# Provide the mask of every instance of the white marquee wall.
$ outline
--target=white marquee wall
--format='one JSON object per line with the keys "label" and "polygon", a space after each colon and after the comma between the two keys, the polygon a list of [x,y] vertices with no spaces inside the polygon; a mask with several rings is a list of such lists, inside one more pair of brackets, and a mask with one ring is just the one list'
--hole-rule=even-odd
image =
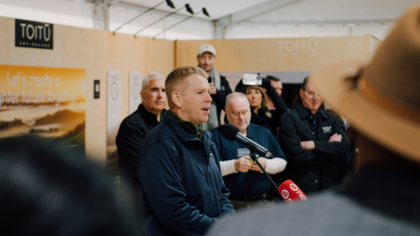
{"label": "white marquee wall", "polygon": [[[225,38],[261,38],[342,36],[371,34],[383,40],[394,23],[377,24],[345,25],[313,25],[265,26],[260,22],[273,22],[278,21],[283,24],[289,20],[310,22],[318,20],[322,21],[321,15],[325,15],[326,20],[338,19],[342,20],[351,19],[350,12],[355,12],[353,17],[364,19],[369,15],[373,18],[396,19],[409,7],[413,5],[418,0],[373,0],[366,3],[366,8],[359,12],[354,11],[366,1],[356,0],[352,3],[342,0],[302,0],[301,2],[249,19],[244,23],[226,28],[225,33]],[[82,2],[82,0],[0,0],[0,16],[38,21],[85,28],[93,28],[93,4]],[[213,39],[213,25],[186,21],[158,37],[171,40],[200,39]],[[125,22],[138,14],[129,10],[110,8],[110,30],[113,30]],[[157,15],[145,15],[117,31],[121,33],[132,34],[146,25],[158,19]],[[152,37],[165,28],[179,21],[172,18],[158,23],[150,28],[143,31],[138,35]],[[337,9],[344,4],[350,9],[338,17],[335,13],[321,7],[327,3]],[[378,5],[378,1],[384,3]]]}

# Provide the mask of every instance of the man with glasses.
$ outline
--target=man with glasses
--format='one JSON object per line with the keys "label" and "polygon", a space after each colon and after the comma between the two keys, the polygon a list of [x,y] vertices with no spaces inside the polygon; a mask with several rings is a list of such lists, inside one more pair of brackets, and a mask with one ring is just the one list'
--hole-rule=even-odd
{"label": "man with glasses", "polygon": [[346,156],[349,149],[350,142],[344,130],[335,116],[321,108],[322,101],[312,85],[306,77],[300,90],[301,102],[297,104],[295,108],[282,116],[281,120],[280,139],[281,145],[288,159],[288,164],[285,173],[286,177],[295,182],[302,190],[305,194],[319,192],[325,189],[333,187],[338,184],[338,172],[335,163]]}

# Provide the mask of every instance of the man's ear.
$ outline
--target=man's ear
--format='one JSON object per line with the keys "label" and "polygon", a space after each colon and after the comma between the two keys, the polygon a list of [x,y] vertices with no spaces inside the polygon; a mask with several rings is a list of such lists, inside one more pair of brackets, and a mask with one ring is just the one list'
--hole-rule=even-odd
{"label": "man's ear", "polygon": [[140,92],[140,96],[143,102],[144,99],[143,98],[144,93],[142,89]]}
{"label": "man's ear", "polygon": [[178,91],[174,91],[171,93],[171,97],[172,101],[176,108],[181,108],[182,106],[182,96]]}
{"label": "man's ear", "polygon": [[304,93],[304,90],[300,89],[300,96],[303,100]]}

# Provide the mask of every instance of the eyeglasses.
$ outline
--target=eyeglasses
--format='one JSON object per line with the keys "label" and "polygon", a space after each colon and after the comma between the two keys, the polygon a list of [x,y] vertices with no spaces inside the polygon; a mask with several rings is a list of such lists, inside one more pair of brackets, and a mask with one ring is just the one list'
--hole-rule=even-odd
{"label": "eyeglasses", "polygon": [[314,97],[315,96],[319,97],[317,93],[313,91],[310,91],[304,90],[308,95],[310,97]]}

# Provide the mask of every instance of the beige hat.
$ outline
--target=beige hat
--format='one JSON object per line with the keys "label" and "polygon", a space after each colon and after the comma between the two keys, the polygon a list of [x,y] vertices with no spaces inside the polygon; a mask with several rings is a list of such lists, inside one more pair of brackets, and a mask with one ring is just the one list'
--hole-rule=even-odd
{"label": "beige hat", "polygon": [[207,52],[213,53],[211,54],[216,55],[216,51],[214,47],[212,45],[208,44],[203,44],[205,45],[201,45],[198,52],[199,57],[200,56],[204,53]]}
{"label": "beige hat", "polygon": [[379,47],[372,60],[368,65],[358,61],[347,61],[324,69],[311,76],[310,80],[324,100],[336,110],[349,119],[352,125],[360,132],[386,147],[411,159],[420,162],[420,6],[410,10],[401,18],[385,40]]}

